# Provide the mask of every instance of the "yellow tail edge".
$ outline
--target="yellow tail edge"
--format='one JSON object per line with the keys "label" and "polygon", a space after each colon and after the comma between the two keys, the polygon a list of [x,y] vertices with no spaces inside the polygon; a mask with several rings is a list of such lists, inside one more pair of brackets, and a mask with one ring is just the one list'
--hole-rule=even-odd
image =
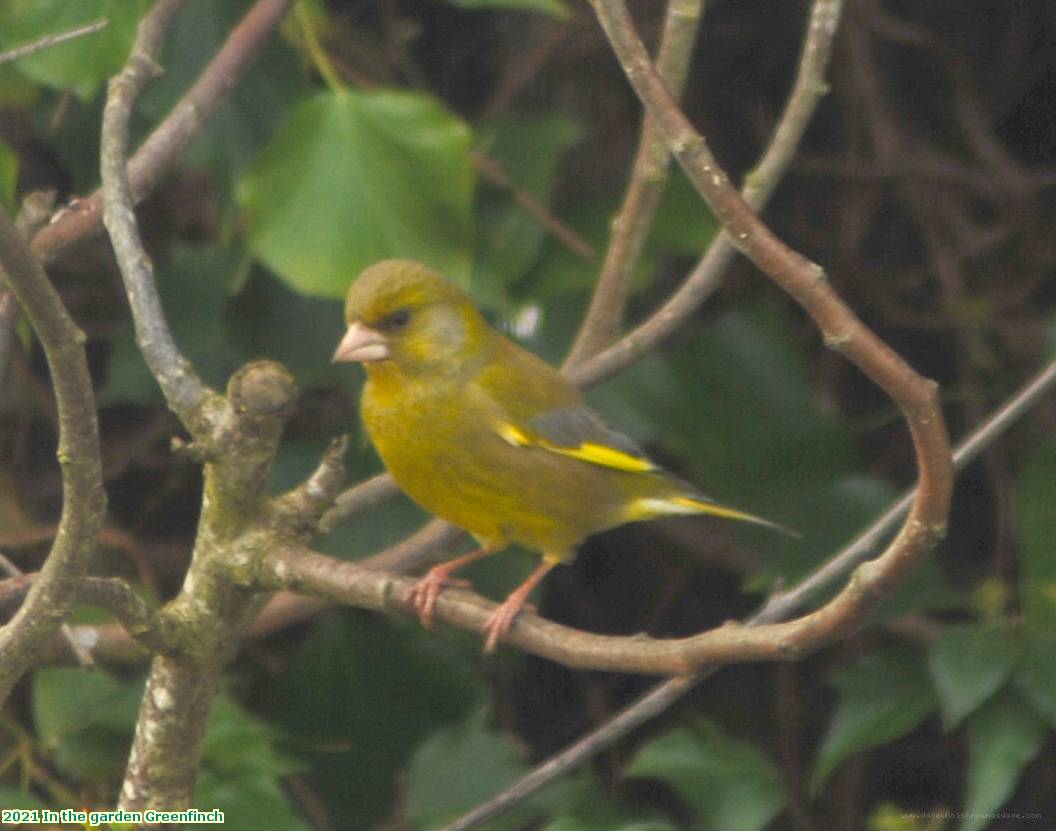
{"label": "yellow tail edge", "polygon": [[763,526],[795,538],[802,537],[800,533],[781,525],[752,514],[709,501],[686,496],[673,496],[675,497],[641,499],[636,502],[633,511],[636,519],[645,519],[664,515],[701,513],[737,521],[741,521]]}

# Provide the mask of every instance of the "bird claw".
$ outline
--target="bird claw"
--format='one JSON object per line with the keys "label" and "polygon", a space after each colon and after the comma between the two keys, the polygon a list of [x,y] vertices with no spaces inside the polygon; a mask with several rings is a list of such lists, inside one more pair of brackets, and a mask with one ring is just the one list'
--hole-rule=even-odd
{"label": "bird claw", "polygon": [[517,598],[509,598],[498,606],[485,622],[482,632],[486,636],[483,653],[488,655],[494,652],[500,639],[509,631],[519,614],[523,611],[536,612],[534,604],[522,602]]}
{"label": "bird claw", "polygon": [[469,585],[469,581],[462,579],[450,577],[448,572],[441,565],[432,569],[410,588],[404,598],[404,602],[415,610],[424,628],[432,628],[435,606],[441,589],[446,586],[459,586],[464,587]]}

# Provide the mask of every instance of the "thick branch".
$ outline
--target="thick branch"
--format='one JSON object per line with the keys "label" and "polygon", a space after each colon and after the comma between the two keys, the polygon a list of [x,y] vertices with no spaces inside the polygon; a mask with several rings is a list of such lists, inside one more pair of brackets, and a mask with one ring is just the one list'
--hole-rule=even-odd
{"label": "thick branch", "polygon": [[181,591],[160,614],[161,624],[174,645],[170,651],[153,659],[119,804],[124,810],[188,807],[192,797],[210,705],[224,666],[231,659],[264,602],[264,596],[248,587],[244,574],[269,535],[270,507],[266,494],[270,468],[286,420],[296,399],[296,389],[289,374],[275,363],[260,361],[242,368],[229,382],[225,403],[212,436],[207,439],[203,507],[191,563]]}
{"label": "thick branch", "polygon": [[109,83],[101,145],[105,219],[132,308],[138,343],[170,406],[192,433],[195,449],[206,462],[202,512],[190,567],[181,592],[158,616],[172,648],[154,659],[147,682],[119,804],[125,810],[187,807],[192,797],[209,709],[222,671],[265,598],[238,585],[232,576],[252,558],[252,547],[261,543],[242,539],[268,526],[270,505],[265,495],[268,477],[281,432],[297,394],[289,372],[265,360],[245,366],[231,378],[225,397],[207,389],[178,351],[165,323],[151,267],[141,242],[133,208],[133,195],[127,163],[129,117],[138,92],[159,69],[154,61],[166,27],[183,0],[159,0],[140,25],[131,54],[122,72]]}
{"label": "thick branch", "polygon": [[37,332],[50,369],[59,422],[59,444],[57,453],[63,480],[63,509],[55,541],[40,574],[15,617],[0,632],[0,701],[5,700],[15,682],[34,661],[38,653],[69,612],[76,599],[79,584],[85,574],[107,506],[103,487],[95,400],[84,352],[84,335],[73,322],[46,275],[6,213],[0,207],[0,271]]}

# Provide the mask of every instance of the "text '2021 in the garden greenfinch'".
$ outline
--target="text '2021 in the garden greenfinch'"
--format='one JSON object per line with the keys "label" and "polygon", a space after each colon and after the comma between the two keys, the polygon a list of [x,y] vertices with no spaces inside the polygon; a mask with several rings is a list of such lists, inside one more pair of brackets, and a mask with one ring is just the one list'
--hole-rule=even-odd
{"label": "text '2021 in the garden greenfinch'", "polygon": [[481,548],[431,569],[407,595],[425,625],[430,625],[438,593],[456,569],[516,542],[541,554],[543,563],[495,610],[485,626],[487,652],[493,649],[525,604],[530,592],[555,565],[571,561],[579,544],[589,535],[620,524],[675,514],[706,514],[778,527],[757,517],[716,503],[653,463],[631,439],[609,428],[586,404],[581,393],[547,363],[490,327],[464,291],[418,262],[391,259],[366,268],[348,290],[345,312],[348,328],[333,356],[334,362],[361,362],[368,373],[360,407],[365,427],[382,460],[402,489],[425,509],[474,535]]}

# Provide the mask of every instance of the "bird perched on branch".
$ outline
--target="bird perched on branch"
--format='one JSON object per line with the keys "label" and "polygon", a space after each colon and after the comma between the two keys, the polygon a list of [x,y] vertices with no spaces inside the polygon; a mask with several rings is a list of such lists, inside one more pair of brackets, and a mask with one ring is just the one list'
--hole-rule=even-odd
{"label": "bird perched on branch", "polygon": [[716,503],[656,465],[631,439],[609,428],[586,404],[581,393],[548,364],[489,326],[466,293],[434,271],[414,261],[389,260],[365,268],[348,290],[345,311],[348,328],[333,356],[333,362],[361,362],[368,373],[360,408],[365,427],[383,462],[406,493],[428,511],[473,534],[481,548],[430,569],[406,597],[426,626],[430,626],[438,594],[457,569],[515,543],[541,553],[542,563],[494,612],[485,625],[485,651],[492,651],[526,603],[530,592],[556,564],[571,562],[580,543],[591,534],[629,522],[676,514],[706,514],[783,529],[768,521]]}

